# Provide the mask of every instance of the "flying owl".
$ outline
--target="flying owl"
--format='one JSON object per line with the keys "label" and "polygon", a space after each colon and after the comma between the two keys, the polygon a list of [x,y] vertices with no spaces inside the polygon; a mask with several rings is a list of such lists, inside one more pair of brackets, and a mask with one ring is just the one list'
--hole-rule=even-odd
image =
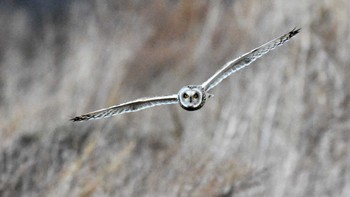
{"label": "flying owl", "polygon": [[162,96],[143,98],[102,109],[88,113],[72,118],[71,121],[85,121],[95,119],[105,118],[125,113],[134,112],[160,105],[179,104],[184,110],[193,111],[202,108],[206,102],[206,100],[213,95],[208,92],[223,80],[233,73],[247,66],[262,56],[291,39],[294,36],[299,33],[300,29],[294,28],[292,31],[268,42],[257,48],[245,54],[238,58],[226,63],[225,65],[206,81],[200,85],[189,85],[184,87],[176,94],[166,96]]}

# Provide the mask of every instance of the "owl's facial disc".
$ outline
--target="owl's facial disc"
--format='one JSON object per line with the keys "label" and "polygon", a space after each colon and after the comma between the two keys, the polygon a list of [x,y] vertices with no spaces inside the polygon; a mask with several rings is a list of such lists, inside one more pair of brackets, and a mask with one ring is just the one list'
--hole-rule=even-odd
{"label": "owl's facial disc", "polygon": [[181,107],[182,107],[187,110],[191,111],[199,109],[204,105],[205,101],[205,94],[201,87],[199,86],[186,86],[180,90],[178,94]]}

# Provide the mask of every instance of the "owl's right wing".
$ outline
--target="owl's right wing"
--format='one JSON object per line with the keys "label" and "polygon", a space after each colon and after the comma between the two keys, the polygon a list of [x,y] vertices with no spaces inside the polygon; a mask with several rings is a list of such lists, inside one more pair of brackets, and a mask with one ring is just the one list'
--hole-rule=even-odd
{"label": "owl's right wing", "polygon": [[71,121],[88,121],[86,120],[105,118],[125,113],[134,112],[152,107],[161,105],[174,104],[178,103],[178,94],[173,94],[175,95],[163,96],[147,98],[143,98],[132,101],[118,105],[112,106],[111,107],[95,111],[78,116],[71,119]]}
{"label": "owl's right wing", "polygon": [[299,33],[300,29],[293,29],[293,30],[277,38],[272,40],[253,50],[243,55],[242,56],[227,63],[218,71],[215,74],[202,84],[202,87],[206,90],[204,91],[208,91],[217,85],[224,79],[235,72],[247,66],[256,60],[270,51],[281,45],[282,45],[289,40],[298,33]]}

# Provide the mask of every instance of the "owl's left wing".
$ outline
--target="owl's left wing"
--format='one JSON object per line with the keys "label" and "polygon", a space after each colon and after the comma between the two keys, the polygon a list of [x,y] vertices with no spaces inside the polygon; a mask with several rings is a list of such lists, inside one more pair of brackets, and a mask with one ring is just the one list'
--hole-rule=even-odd
{"label": "owl's left wing", "polygon": [[105,118],[120,114],[126,113],[133,112],[161,105],[174,104],[178,103],[178,98],[177,94],[173,94],[175,95],[163,96],[147,98],[143,98],[132,101],[118,105],[112,106],[111,107],[95,111],[72,118],[71,121],[84,121],[88,120],[95,119]]}
{"label": "owl's left wing", "polygon": [[290,39],[298,33],[299,33],[300,29],[293,29],[292,31],[266,43],[259,47],[245,54],[238,58],[227,63],[218,71],[215,74],[202,84],[202,87],[207,91],[211,89],[217,85],[224,79],[226,78],[233,73],[243,68],[253,62],[260,57],[272,50],[288,41]]}

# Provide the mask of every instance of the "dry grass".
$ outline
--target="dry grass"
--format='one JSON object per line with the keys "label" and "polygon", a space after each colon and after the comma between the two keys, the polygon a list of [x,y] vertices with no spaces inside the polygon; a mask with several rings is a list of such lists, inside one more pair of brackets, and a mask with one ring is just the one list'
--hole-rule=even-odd
{"label": "dry grass", "polygon": [[[350,61],[348,47],[350,43],[349,20],[350,2],[338,0],[313,0],[301,2],[274,0],[259,2],[250,0],[242,1],[163,1],[159,0],[137,1],[75,1],[58,4],[49,0],[44,10],[33,1],[28,4],[5,1],[0,4],[0,106],[0,196],[350,196]],[[302,27],[302,32],[289,43],[226,80],[213,91],[216,96],[199,111],[187,112],[176,106],[166,106],[124,115],[109,119],[73,124],[67,120],[72,116],[139,97],[174,93],[185,84],[198,84],[205,80],[227,61],[296,27]]]}

